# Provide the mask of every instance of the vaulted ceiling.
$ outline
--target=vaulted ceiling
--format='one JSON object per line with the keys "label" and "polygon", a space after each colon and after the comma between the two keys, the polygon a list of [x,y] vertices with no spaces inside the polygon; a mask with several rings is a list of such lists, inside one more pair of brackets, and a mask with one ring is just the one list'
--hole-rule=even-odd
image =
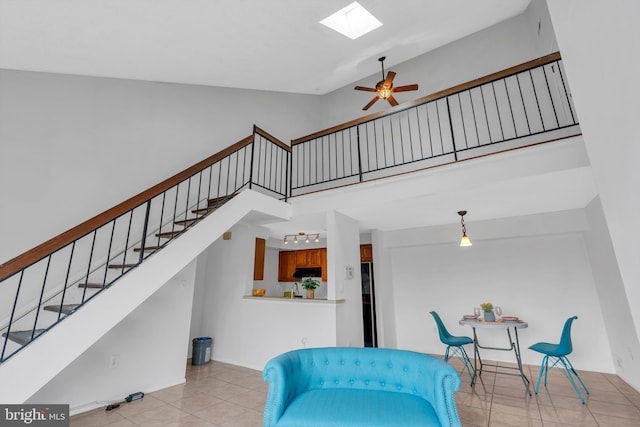
{"label": "vaulted ceiling", "polygon": [[354,41],[320,24],[320,20],[350,3],[352,0],[333,0],[311,1],[289,0],[0,0],[0,68],[9,69],[253,89],[309,94],[324,94],[378,72],[377,57],[387,55],[386,66],[390,67],[523,12],[531,0],[360,0],[361,4],[383,23],[381,27]]}

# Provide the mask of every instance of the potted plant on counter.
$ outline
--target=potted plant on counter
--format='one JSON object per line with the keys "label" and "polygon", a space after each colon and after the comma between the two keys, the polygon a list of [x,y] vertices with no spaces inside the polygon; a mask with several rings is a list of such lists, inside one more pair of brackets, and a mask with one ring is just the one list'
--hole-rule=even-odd
{"label": "potted plant on counter", "polygon": [[310,277],[305,277],[300,283],[300,284],[306,291],[306,298],[309,299],[314,299],[314,290],[320,286],[320,282],[317,280]]}

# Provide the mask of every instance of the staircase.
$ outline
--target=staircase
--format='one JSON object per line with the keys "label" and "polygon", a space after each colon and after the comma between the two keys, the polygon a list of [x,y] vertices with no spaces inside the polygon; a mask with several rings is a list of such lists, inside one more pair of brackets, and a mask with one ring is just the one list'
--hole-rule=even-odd
{"label": "staircase", "polygon": [[[0,403],[22,403],[193,260],[214,241],[248,213],[255,211],[281,219],[289,219],[290,205],[278,201],[289,197],[451,163],[579,134],[579,126],[561,68],[560,55],[556,53],[417,100],[413,102],[292,141],[291,147],[256,126],[251,135],[168,179],[1,265],[0,274],[0,384],[12,384],[11,390],[0,386]],[[42,355],[53,348],[60,349],[48,363],[41,363]],[[31,375],[28,382],[20,377],[27,372]],[[83,309],[90,300],[92,309]]]}
{"label": "staircase", "polygon": [[[74,313],[77,309],[115,281],[122,275],[139,265],[139,263],[127,263],[126,259],[140,259],[139,253],[144,252],[143,259],[162,249],[174,239],[180,236],[196,224],[231,200],[237,193],[214,198],[208,200],[205,208],[192,209],[191,213],[194,217],[187,219],[173,221],[172,231],[166,232],[158,231],[155,235],[158,239],[158,244],[153,246],[135,247],[108,263],[106,278],[98,277],[95,272],[88,277],[86,281],[72,285],[51,297],[41,305],[39,311],[35,310],[13,322],[13,329],[9,332],[3,332],[2,337],[8,338],[5,343],[4,353],[12,355],[65,317]],[[43,325],[43,327],[22,330],[19,328],[34,324]]]}

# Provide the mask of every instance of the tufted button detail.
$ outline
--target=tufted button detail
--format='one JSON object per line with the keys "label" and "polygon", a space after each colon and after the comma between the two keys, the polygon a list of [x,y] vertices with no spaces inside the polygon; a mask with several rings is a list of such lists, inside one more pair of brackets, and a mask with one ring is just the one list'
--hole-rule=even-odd
{"label": "tufted button detail", "polygon": [[388,368],[393,368],[393,365],[390,361],[387,365]]}
{"label": "tufted button detail", "polygon": [[355,380],[354,379],[350,379],[349,382],[350,385],[354,385],[355,384]]}
{"label": "tufted button detail", "polygon": [[339,380],[337,378],[335,381],[334,379],[334,384],[338,385],[339,384]]}
{"label": "tufted button detail", "polygon": [[340,360],[340,365],[345,365],[345,360],[343,359]]}
{"label": "tufted button detail", "polygon": [[414,394],[418,394],[418,392],[416,388],[414,388],[416,387],[412,388],[412,393]]}
{"label": "tufted button detail", "polygon": [[407,373],[409,371],[408,367],[405,366],[403,369],[403,372]]}
{"label": "tufted button detail", "polygon": [[381,387],[385,387],[386,386],[386,382],[384,381],[380,381],[380,385]]}
{"label": "tufted button detail", "polygon": [[325,359],[325,363],[324,361],[325,365],[327,365],[327,367],[330,363],[329,359]]}
{"label": "tufted button detail", "polygon": [[323,381],[325,380],[320,380],[320,385],[323,386],[325,382]]}
{"label": "tufted button detail", "polygon": [[400,391],[401,389],[402,391],[403,386],[400,384],[396,384],[396,390]]}
{"label": "tufted button detail", "polygon": [[356,366],[360,366],[361,364],[360,360],[356,360],[355,363]]}
{"label": "tufted button detail", "polygon": [[368,386],[370,383],[370,381],[369,380],[365,380],[364,383],[364,384]]}

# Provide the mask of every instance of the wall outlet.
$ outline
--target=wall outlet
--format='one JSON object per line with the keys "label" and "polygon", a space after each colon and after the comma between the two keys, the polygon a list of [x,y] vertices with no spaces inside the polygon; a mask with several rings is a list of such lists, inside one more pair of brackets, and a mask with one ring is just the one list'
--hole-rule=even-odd
{"label": "wall outlet", "polygon": [[354,278],[354,270],[353,266],[347,265],[345,267],[345,279],[346,279],[350,280]]}
{"label": "wall outlet", "polygon": [[109,369],[113,369],[117,367],[119,364],[120,359],[120,355],[116,354],[110,356],[108,366]]}

